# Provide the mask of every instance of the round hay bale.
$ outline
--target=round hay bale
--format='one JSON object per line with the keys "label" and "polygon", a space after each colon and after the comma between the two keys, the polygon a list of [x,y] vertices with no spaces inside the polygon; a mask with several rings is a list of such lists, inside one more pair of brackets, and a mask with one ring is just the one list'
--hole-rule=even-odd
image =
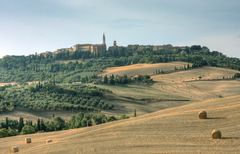
{"label": "round hay bale", "polygon": [[199,115],[199,119],[207,119],[207,112],[205,111],[200,111],[198,115]]}
{"label": "round hay bale", "polygon": [[26,144],[30,144],[32,142],[31,138],[25,138],[25,142]]}
{"label": "round hay bale", "polygon": [[11,146],[11,151],[12,153],[16,153],[19,152],[19,148],[17,146],[13,146],[12,148]]}
{"label": "round hay bale", "polygon": [[213,130],[212,133],[212,139],[221,139],[222,138],[222,134],[220,130]]}
{"label": "round hay bale", "polygon": [[52,141],[51,139],[47,140],[46,139],[46,144],[49,143],[53,142]]}

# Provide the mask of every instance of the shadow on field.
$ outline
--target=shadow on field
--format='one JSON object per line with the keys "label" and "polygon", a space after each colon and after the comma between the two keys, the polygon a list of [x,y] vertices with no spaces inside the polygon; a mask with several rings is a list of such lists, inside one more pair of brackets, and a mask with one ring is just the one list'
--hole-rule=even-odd
{"label": "shadow on field", "polygon": [[208,117],[207,119],[211,120],[212,119],[227,119],[224,117]]}
{"label": "shadow on field", "polygon": [[222,137],[222,139],[237,139],[235,140],[240,139],[240,137]]}

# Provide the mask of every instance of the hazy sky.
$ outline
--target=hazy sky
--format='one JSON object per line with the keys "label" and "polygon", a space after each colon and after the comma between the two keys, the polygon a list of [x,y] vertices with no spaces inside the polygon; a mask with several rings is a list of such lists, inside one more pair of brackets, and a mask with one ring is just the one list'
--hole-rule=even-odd
{"label": "hazy sky", "polygon": [[0,0],[0,57],[7,54],[14,55],[29,54],[37,52],[51,51],[63,47],[69,47],[77,43],[101,43],[102,39],[102,33],[105,31],[108,45],[112,45],[113,40],[117,40],[119,45],[138,44],[162,44],[185,45],[199,44],[207,46],[212,50],[218,50],[230,56],[240,57],[240,0]]}

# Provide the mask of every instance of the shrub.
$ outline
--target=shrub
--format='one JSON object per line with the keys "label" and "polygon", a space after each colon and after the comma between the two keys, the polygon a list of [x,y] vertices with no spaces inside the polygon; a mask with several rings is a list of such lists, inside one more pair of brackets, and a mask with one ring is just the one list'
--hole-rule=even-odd
{"label": "shrub", "polygon": [[236,79],[240,78],[240,73],[236,73],[234,76],[234,79]]}
{"label": "shrub", "polygon": [[109,122],[117,120],[118,119],[114,116],[111,116],[107,118],[108,123]]}
{"label": "shrub", "polygon": [[54,123],[55,130],[61,130],[65,128],[65,122],[62,118],[58,117],[57,117],[53,119],[53,125]]}
{"label": "shrub", "polygon": [[31,134],[35,133],[35,128],[33,126],[25,125],[22,129],[21,134]]}
{"label": "shrub", "polygon": [[9,128],[8,131],[8,136],[14,136],[18,135],[18,132],[14,129]]}
{"label": "shrub", "polygon": [[9,136],[8,135],[8,133],[7,129],[3,128],[5,129],[0,129],[0,138],[5,137]]}
{"label": "shrub", "polygon": [[127,119],[130,118],[126,115],[122,115],[121,114],[120,119]]}

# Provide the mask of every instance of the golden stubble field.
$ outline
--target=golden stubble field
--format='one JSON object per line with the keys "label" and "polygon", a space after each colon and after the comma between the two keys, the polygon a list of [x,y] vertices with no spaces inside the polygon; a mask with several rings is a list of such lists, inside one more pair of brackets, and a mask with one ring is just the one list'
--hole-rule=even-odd
{"label": "golden stubble field", "polygon": [[[131,154],[148,153],[240,153],[240,111],[240,95],[223,98],[214,99],[190,104],[184,106],[167,109],[134,118],[86,128],[57,132],[13,137],[2,139],[0,141],[0,153],[8,153],[8,148],[14,145],[18,145],[20,149],[20,153],[29,154],[43,154],[52,153],[56,154],[61,153],[67,154],[78,153],[90,154],[91,153],[127,153]],[[216,140],[211,139],[211,131],[214,129],[221,129],[224,139]],[[198,112],[205,109],[208,113],[209,119],[198,119]],[[24,137],[31,137],[33,142],[32,144],[24,144]],[[44,140],[53,139],[52,143],[46,144]]]}
{"label": "golden stubble field", "polygon": [[[170,95],[175,95],[185,97],[193,101],[200,101],[208,99],[228,96],[240,94],[240,85],[239,81],[235,80],[228,80],[227,78],[231,77],[239,71],[234,70],[221,68],[211,67],[205,67],[201,68],[190,70],[173,73],[161,75],[155,75],[151,77],[156,83],[152,87],[162,91],[166,92]],[[203,77],[199,80],[199,76]]]}
{"label": "golden stubble field", "polygon": [[[0,154],[4,154],[9,153],[9,148],[15,145],[19,146],[20,153],[27,154],[50,154],[60,154],[58,153],[69,154],[82,153],[84,154],[99,153],[103,154],[122,153],[136,154],[143,153],[240,153],[240,81],[234,80],[215,80],[232,75],[238,71],[227,69],[208,67],[166,74],[152,76],[155,83],[151,85],[105,86],[100,87],[113,90],[113,95],[122,101],[118,102],[119,107],[126,107],[122,112],[128,109],[130,111],[135,108],[143,115],[137,117],[96,126],[85,128],[55,132],[13,137],[0,139]],[[180,106],[166,102],[160,100],[162,99],[189,99],[190,101]],[[221,129],[224,138],[220,140],[211,140],[211,132],[214,129]],[[198,119],[198,112],[204,110],[208,111],[209,119],[202,120]],[[154,103],[151,102],[142,104],[137,101],[154,98]],[[26,145],[23,140],[27,137],[31,137],[33,143]],[[49,139],[53,139],[52,143],[44,143]],[[144,108],[154,113],[144,112]],[[165,105],[166,109],[162,109],[162,105]],[[199,76],[203,77],[199,81]]]}
{"label": "golden stubble field", "polygon": [[[101,88],[108,89],[112,91],[115,97],[109,101],[115,103],[119,113],[129,114],[132,115],[133,110],[136,109],[140,114],[144,114],[162,109],[186,104],[197,101],[203,101],[209,99],[219,98],[231,96],[240,94],[240,82],[236,80],[229,80],[227,79],[239,71],[234,70],[221,68],[211,67],[204,67],[202,68],[194,69],[185,71],[181,71],[168,74],[164,74],[156,75],[151,76],[155,83],[151,85],[144,85],[140,84],[136,85],[115,86],[101,85],[96,85]],[[199,76],[202,76],[201,80],[199,80]],[[224,76],[225,80],[222,80]]]}
{"label": "golden stubble field", "polygon": [[126,75],[130,76],[141,75],[151,75],[156,74],[156,70],[167,71],[174,71],[176,66],[176,68],[183,68],[184,66],[187,67],[188,63],[184,62],[172,62],[168,63],[163,63],[149,64],[143,63],[145,64],[136,64],[125,66],[116,67],[112,67],[105,69],[101,75],[113,75],[111,74],[118,75]]}

